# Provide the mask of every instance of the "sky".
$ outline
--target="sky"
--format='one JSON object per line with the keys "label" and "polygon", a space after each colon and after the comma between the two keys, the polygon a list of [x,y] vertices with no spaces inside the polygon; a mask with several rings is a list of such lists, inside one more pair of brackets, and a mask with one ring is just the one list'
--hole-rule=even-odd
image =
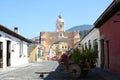
{"label": "sky", "polygon": [[93,25],[93,24],[97,19],[105,10],[111,3],[114,0],[0,0],[0,24],[1,24],[8,28],[12,30],[15,28],[13,27],[18,27],[19,31],[19,34],[25,37],[30,39],[36,37],[37,35],[38,37],[40,32],[55,32],[56,28],[56,20],[57,20],[59,15],[61,15],[65,22],[65,28],[66,30],[69,29],[74,26],[88,24]]}

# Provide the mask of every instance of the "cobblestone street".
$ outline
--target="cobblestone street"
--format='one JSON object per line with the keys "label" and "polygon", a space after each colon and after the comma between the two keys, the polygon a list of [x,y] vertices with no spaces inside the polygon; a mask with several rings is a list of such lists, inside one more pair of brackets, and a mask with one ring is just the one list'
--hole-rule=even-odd
{"label": "cobblestone street", "polygon": [[9,67],[4,69],[0,68],[0,80],[120,80],[120,76],[118,75],[113,74],[108,72],[109,71],[104,71],[98,68],[91,70],[89,72],[87,76],[83,78],[75,79],[71,79],[70,75],[67,73],[58,72],[46,74],[45,73],[44,78],[40,78],[38,73],[37,75],[35,72],[49,72],[53,71],[57,70],[56,71],[60,69],[58,69],[59,64],[55,61],[44,61],[42,62],[34,63],[30,63],[26,65],[15,67]]}
{"label": "cobblestone street", "polygon": [[[35,72],[41,71],[39,72],[45,71],[49,72],[55,70],[57,68],[58,64],[57,62],[53,62],[47,61],[48,62],[44,61],[46,62],[34,63],[29,63],[29,65],[27,66],[20,67],[13,70],[9,70],[4,72],[4,70],[2,74],[0,71],[0,80],[44,80],[40,78],[39,75],[40,74],[35,74]],[[8,69],[13,69],[13,67],[12,67]],[[47,75],[46,73],[45,78]]]}

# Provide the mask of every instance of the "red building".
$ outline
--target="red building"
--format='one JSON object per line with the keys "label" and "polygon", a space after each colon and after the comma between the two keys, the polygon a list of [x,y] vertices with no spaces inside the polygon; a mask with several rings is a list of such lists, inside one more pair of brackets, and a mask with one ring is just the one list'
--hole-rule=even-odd
{"label": "red building", "polygon": [[115,73],[120,73],[120,0],[114,0],[110,5],[103,13],[96,21],[94,24],[95,27],[98,28],[99,28],[100,34],[101,51],[101,68],[102,68],[106,69]]}

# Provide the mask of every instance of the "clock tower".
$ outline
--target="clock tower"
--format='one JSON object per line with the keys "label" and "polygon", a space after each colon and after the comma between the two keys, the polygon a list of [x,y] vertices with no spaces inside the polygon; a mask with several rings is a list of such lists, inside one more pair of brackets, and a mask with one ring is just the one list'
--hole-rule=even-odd
{"label": "clock tower", "polygon": [[56,32],[64,32],[65,31],[64,28],[64,21],[61,16],[60,14],[56,22]]}

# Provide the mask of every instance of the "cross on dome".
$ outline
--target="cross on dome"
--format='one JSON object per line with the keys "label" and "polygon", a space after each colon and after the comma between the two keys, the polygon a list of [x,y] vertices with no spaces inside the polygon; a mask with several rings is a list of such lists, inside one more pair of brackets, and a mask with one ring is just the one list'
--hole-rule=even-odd
{"label": "cross on dome", "polygon": [[59,16],[60,20],[62,18],[60,14]]}

